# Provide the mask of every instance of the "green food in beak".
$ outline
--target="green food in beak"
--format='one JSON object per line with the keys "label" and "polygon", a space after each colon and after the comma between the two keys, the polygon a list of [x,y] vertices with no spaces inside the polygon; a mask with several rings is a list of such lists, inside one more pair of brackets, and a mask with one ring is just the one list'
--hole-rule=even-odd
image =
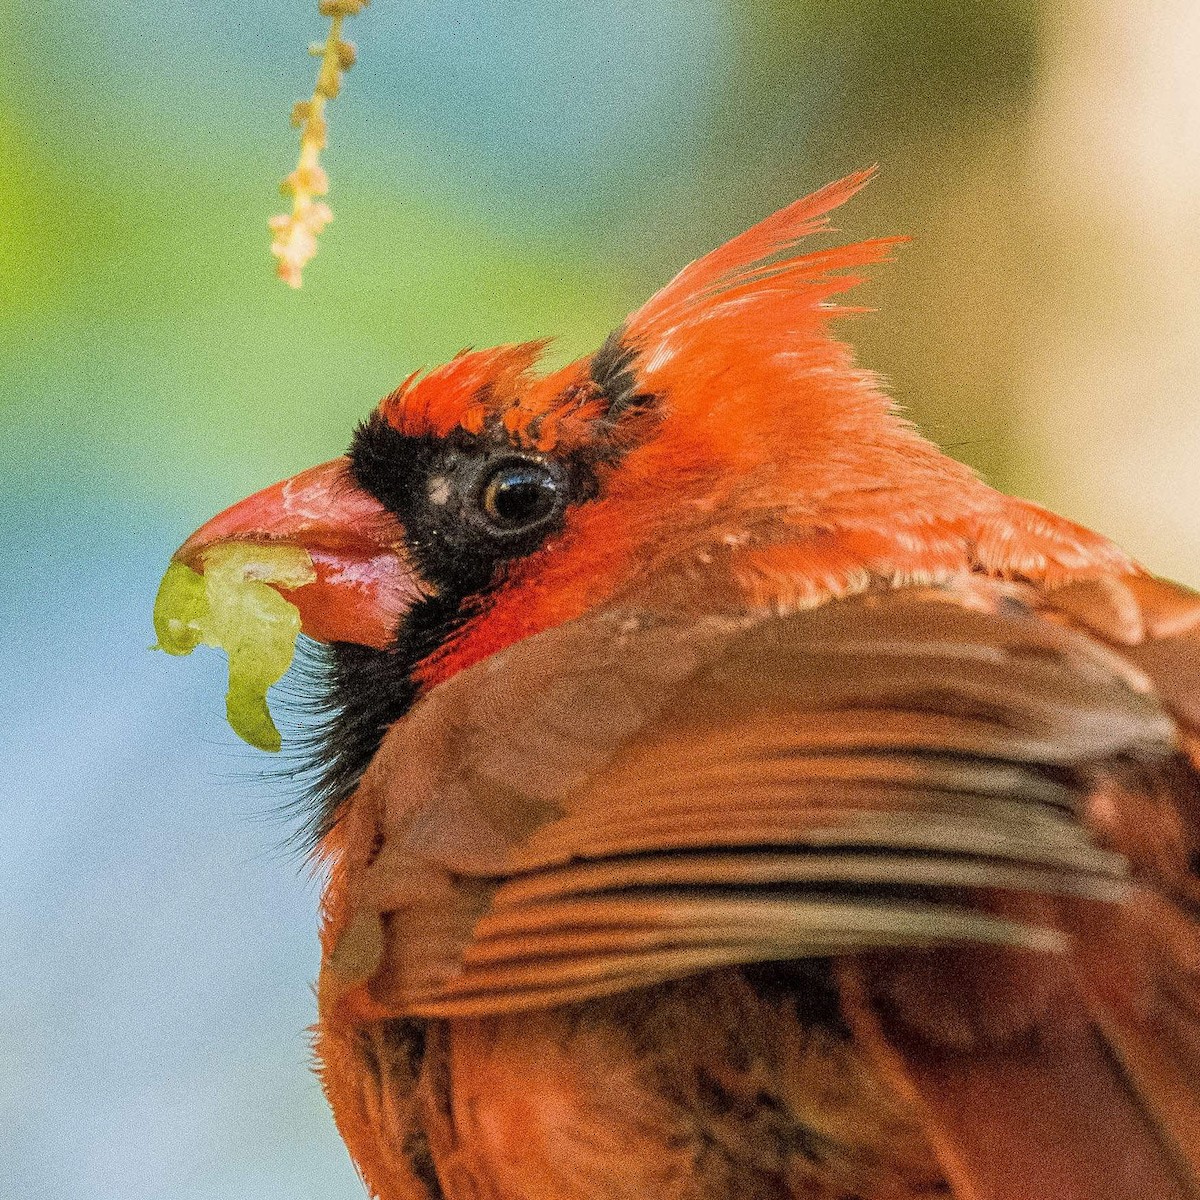
{"label": "green food in beak", "polygon": [[291,589],[312,583],[317,577],[311,558],[303,548],[287,543],[265,544],[232,541],[215,544],[203,552],[203,574],[173,559],[164,576],[155,599],[153,619],[159,649],[174,655],[187,655],[201,643],[226,650],[229,667],[226,713],[229,724],[242,739],[261,750],[279,751],[282,738],[269,712],[267,690],[285,674],[292,661],[301,625],[299,610],[275,589]]}

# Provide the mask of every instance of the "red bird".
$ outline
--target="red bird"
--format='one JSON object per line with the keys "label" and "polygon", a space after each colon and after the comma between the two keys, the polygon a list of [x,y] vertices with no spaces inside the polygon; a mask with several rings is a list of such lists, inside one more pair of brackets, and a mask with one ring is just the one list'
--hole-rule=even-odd
{"label": "red bird", "polygon": [[1200,1195],[1200,597],[1149,575],[1107,540],[1033,504],[998,493],[921,437],[827,329],[860,269],[889,255],[893,239],[803,253],[798,245],[868,179],[864,172],[798,201],[682,271],[587,358],[539,376],[540,343],[465,353],[385,397],[343,456],[237,504],[192,536],[177,557],[197,570],[225,543],[292,543],[312,555],[316,580],[288,591],[308,636],[330,644],[317,835],[328,866],[317,1037],[322,1079],[339,1128],[372,1194],[384,1200],[567,1200],[1179,1200]]}

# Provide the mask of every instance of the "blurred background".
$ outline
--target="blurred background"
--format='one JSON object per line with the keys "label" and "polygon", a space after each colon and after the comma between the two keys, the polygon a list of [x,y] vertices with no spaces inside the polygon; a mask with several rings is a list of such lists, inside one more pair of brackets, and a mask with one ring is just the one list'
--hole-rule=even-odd
{"label": "blurred background", "polygon": [[1191,0],[790,0],[674,0],[586,5],[563,0],[378,0],[346,29],[361,57],[330,113],[333,223],[299,293],[272,277],[265,219],[283,207],[273,189],[295,160],[289,105],[310,92],[315,68],[303,47],[325,33],[314,0],[230,0],[216,4],[0,0],[8,50],[0,80],[0,627],[5,665],[0,700],[0,924],[8,967],[0,977],[0,1191],[59,1200],[331,1200],[361,1193],[308,1068],[317,888],[292,850],[273,767],[223,726],[223,661],[211,651],[180,663],[148,652],[152,596],[171,549],[206,516],[253,489],[342,451],[353,422],[410,371],[470,346],[557,334],[559,357],[587,350],[678,267],[789,200],[853,169],[878,161],[881,177],[836,220],[847,237],[906,232],[915,240],[862,294],[879,311],[842,327],[928,432],[995,482],[1102,527],[1159,571],[1200,584],[1200,7]]}

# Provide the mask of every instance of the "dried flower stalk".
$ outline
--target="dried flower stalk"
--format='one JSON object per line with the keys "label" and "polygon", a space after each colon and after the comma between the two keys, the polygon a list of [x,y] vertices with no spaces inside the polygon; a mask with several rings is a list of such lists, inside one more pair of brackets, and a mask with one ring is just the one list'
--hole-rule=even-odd
{"label": "dried flower stalk", "polygon": [[318,237],[334,214],[321,198],[328,191],[328,178],[318,159],[327,142],[326,103],[340,92],[342,74],[355,63],[354,45],[341,37],[345,17],[360,14],[370,0],[319,0],[319,13],[331,20],[326,40],[309,46],[309,53],[321,60],[312,97],[294,104],[291,116],[292,125],[300,129],[300,150],[296,169],[281,183],[281,193],[292,196],[292,212],[273,216],[267,224],[274,235],[270,252],[278,260],[277,275],[292,288],[301,287],[303,267],[316,255]]}

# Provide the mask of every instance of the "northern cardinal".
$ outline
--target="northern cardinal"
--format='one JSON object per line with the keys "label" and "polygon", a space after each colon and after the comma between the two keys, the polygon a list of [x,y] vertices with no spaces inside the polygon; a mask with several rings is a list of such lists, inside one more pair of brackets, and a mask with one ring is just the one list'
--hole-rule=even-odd
{"label": "northern cardinal", "polygon": [[827,329],[858,270],[889,255],[894,238],[802,253],[798,245],[868,179],[868,171],[801,199],[685,269],[584,360],[539,376],[540,343],[469,352],[398,387],[358,429],[347,454],[236,504],[190,537],[176,557],[199,572],[216,545],[291,543],[312,555],[316,580],[287,591],[309,636],[331,645],[317,833],[327,869],[316,1048],[334,1118],[372,1194],[384,1200],[895,1200],[1180,1200],[1200,1194],[1200,596],[1149,575],[1107,540],[1033,504],[998,493],[921,437]]}

